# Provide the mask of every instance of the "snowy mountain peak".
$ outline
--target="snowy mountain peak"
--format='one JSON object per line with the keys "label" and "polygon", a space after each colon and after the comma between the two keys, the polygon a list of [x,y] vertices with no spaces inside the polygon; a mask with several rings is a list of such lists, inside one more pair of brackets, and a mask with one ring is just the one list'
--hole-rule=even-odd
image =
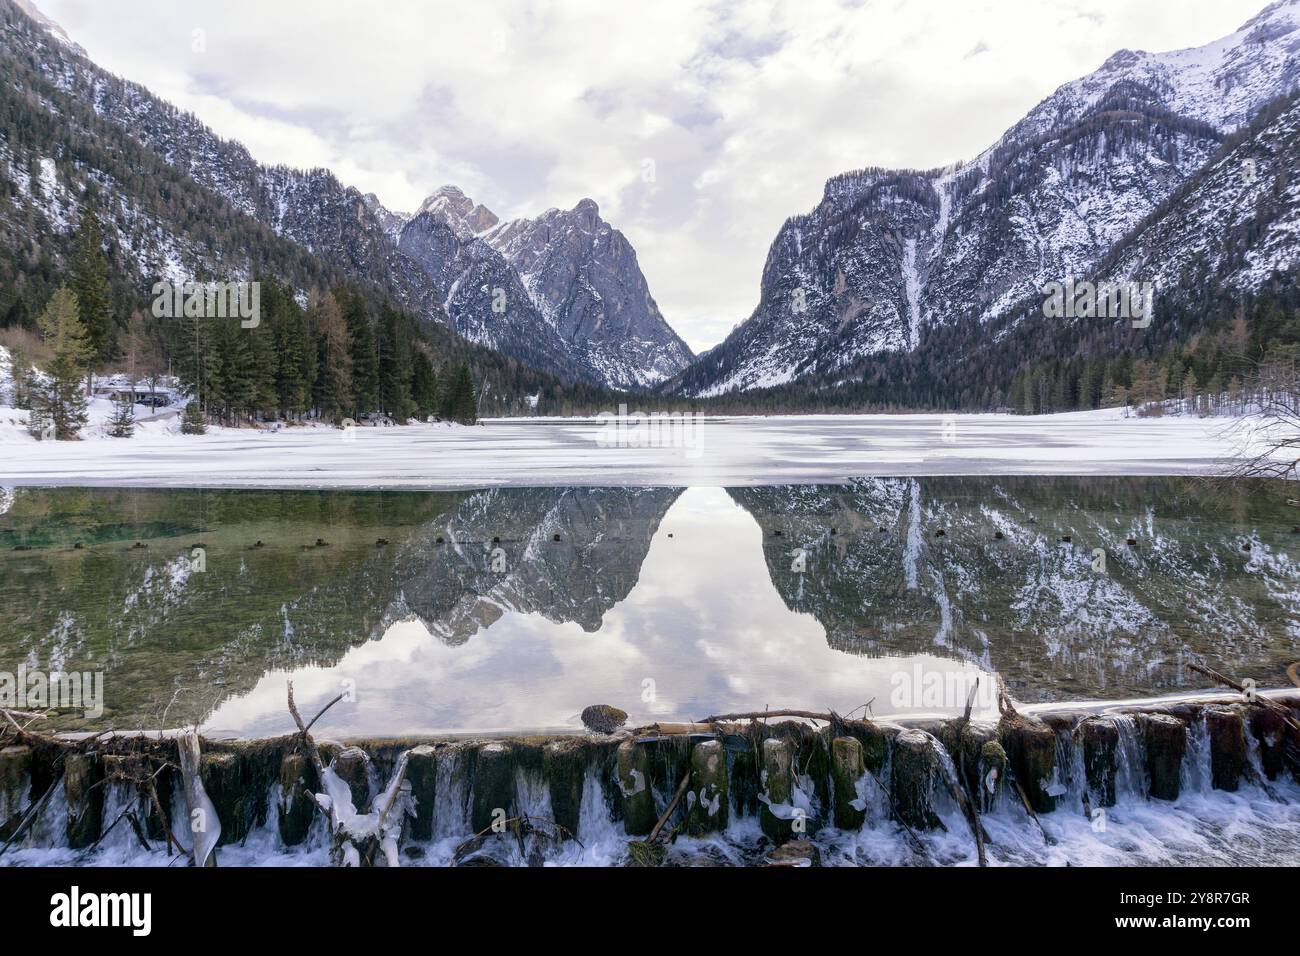
{"label": "snowy mountain peak", "polygon": [[578,217],[580,224],[589,230],[597,228],[602,224],[597,203],[589,198],[584,198],[576,204],[573,211]]}
{"label": "snowy mountain peak", "polygon": [[597,202],[585,197],[570,210],[550,209],[533,219],[522,218],[503,223],[481,237],[504,257],[521,277],[539,311],[566,342],[571,342],[604,381],[622,389],[650,387],[683,371],[693,358],[689,349],[664,320],[649,290],[632,245],[623,234],[601,218]]}
{"label": "snowy mountain peak", "polygon": [[[681,372],[693,358],[688,348],[665,322],[651,296],[632,247],[624,235],[601,219],[597,203],[585,197],[570,210],[550,209],[534,219],[521,218],[503,223],[455,186],[444,186],[428,198],[402,231],[399,247],[422,267],[444,293],[448,313],[459,332],[471,339],[522,358],[543,352],[550,367],[577,369],[581,377],[620,389],[650,387]],[[501,290],[505,313],[484,313],[483,290]]]}
{"label": "snowy mountain peak", "polygon": [[1117,81],[1131,80],[1156,91],[1166,108],[1183,116],[1198,118],[1225,132],[1239,128],[1266,102],[1294,87],[1300,75],[1300,0],[1280,0],[1253,17],[1232,34],[1199,47],[1156,53],[1123,49],[1114,54],[1095,72],[1060,87],[1026,116],[1010,133],[1040,133],[1062,122],[1077,119],[1100,99]]}
{"label": "snowy mountain peak", "polygon": [[455,185],[448,184],[439,188],[427,198],[418,209],[417,214],[430,213],[443,217],[456,231],[461,237],[466,238],[476,235],[490,229],[499,222],[498,216],[481,204],[477,204]]}

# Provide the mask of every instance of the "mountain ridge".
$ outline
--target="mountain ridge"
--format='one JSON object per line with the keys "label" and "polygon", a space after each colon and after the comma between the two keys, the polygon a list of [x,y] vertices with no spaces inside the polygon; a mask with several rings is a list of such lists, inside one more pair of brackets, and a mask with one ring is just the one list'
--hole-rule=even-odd
{"label": "mountain ridge", "polygon": [[1119,51],[1093,73],[1059,87],[973,160],[932,171],[865,169],[830,177],[817,208],[786,220],[768,252],[756,311],[663,390],[702,397],[806,383],[811,387],[835,386],[873,356],[914,352],[936,330],[960,319],[991,323],[1019,310],[1049,282],[1087,274],[1215,155],[1221,143],[1266,104],[1293,90],[1300,76],[1300,2],[1280,0],[1226,37],[1198,48],[1161,54]]}
{"label": "mountain ridge", "polygon": [[[440,323],[507,356],[571,380],[620,389],[653,384],[683,369],[691,354],[679,355],[680,340],[655,309],[650,359],[643,357],[643,341],[615,342],[607,330],[592,343],[564,339],[541,316],[531,297],[525,293],[500,323],[489,299],[475,297],[446,302],[451,285],[434,280],[446,266],[413,260],[402,247],[402,234],[421,215],[441,216],[453,225],[458,243],[471,243],[477,234],[497,224],[497,216],[480,204],[472,204],[456,186],[435,191],[412,217],[390,211],[373,195],[344,184],[326,168],[303,170],[259,163],[241,142],[221,138],[195,116],[177,109],[139,84],[120,78],[99,67],[55,24],[26,1],[13,7],[0,41],[22,53],[64,93],[88,103],[98,117],[113,124],[168,164],[244,213],[352,278],[375,282],[387,289],[396,302],[427,321]],[[513,267],[492,262],[487,247],[462,257],[480,278],[485,271],[496,288],[518,291],[523,287],[502,274]],[[161,252],[174,271],[193,272],[194,256]],[[653,372],[654,347],[679,358]],[[645,284],[633,255],[629,264],[637,273],[624,279],[631,285]],[[635,363],[649,361],[650,375]],[[17,28],[25,19],[33,29]],[[0,0],[1,7],[17,0]]]}

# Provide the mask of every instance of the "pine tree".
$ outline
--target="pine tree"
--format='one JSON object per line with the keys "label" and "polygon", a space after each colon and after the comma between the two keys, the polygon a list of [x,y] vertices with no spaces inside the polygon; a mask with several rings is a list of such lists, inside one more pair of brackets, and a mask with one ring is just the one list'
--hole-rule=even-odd
{"label": "pine tree", "polygon": [[1116,384],[1113,372],[1109,362],[1107,363],[1101,387],[1101,407],[1106,408],[1116,407],[1120,404],[1116,390]]}
{"label": "pine tree", "polygon": [[316,373],[316,348],[309,324],[301,309],[288,292],[277,283],[264,281],[262,293],[263,312],[270,324],[274,346],[275,366],[273,375],[275,396],[281,415],[286,418],[301,416],[311,406],[311,389]]}
{"label": "pine tree", "polygon": [[417,349],[413,352],[410,391],[412,401],[415,407],[415,414],[419,421],[427,421],[438,409],[438,386],[431,359],[425,352]]}
{"label": "pine tree", "polygon": [[206,433],[208,423],[206,415],[201,404],[196,401],[191,401],[186,404],[182,417],[181,428],[182,434],[195,435],[201,435]]}
{"label": "pine tree", "polygon": [[1184,406],[1186,411],[1196,411],[1197,405],[1196,401],[1198,393],[1199,387],[1194,370],[1189,367],[1186,373],[1183,377],[1182,390],[1182,395]]}
{"label": "pine tree", "polygon": [[90,367],[95,367],[109,360],[113,350],[113,324],[111,292],[108,263],[103,251],[101,227],[93,206],[88,203],[83,207],[75,242],[68,284],[77,297],[79,311],[91,352]]}
{"label": "pine tree", "polygon": [[26,352],[21,346],[15,345],[10,350],[10,372],[12,384],[11,389],[12,393],[11,399],[13,407],[19,409],[29,409],[31,401],[31,363]]}
{"label": "pine tree", "polygon": [[80,320],[77,296],[65,286],[57,290],[39,319],[38,324],[44,338],[54,352],[54,357],[47,367],[45,380],[37,382],[32,395],[32,429],[42,434],[50,433],[55,440],[76,440],[79,429],[87,423],[86,401],[81,389],[81,382],[92,354],[85,330]]}
{"label": "pine tree", "polygon": [[334,297],[343,315],[348,335],[350,378],[350,399],[343,405],[354,417],[364,413],[379,409],[379,372],[375,332],[366,309],[366,304],[360,293],[353,290],[344,290]]}
{"label": "pine tree", "polygon": [[475,424],[477,416],[477,398],[468,364],[462,359],[445,381],[439,416],[442,420],[457,422],[463,424]]}
{"label": "pine tree", "polygon": [[401,321],[401,314],[385,303],[380,315],[378,342],[378,358],[379,408],[399,424],[404,424],[415,409],[410,394],[411,360],[409,337]]}
{"label": "pine tree", "polygon": [[134,403],[131,395],[125,394],[115,402],[114,413],[109,423],[109,436],[119,438],[128,438],[132,436],[135,425]]}

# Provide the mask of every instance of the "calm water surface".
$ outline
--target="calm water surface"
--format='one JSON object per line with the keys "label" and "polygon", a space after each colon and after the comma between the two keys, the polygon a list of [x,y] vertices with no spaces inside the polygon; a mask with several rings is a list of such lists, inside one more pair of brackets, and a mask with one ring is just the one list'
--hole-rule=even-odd
{"label": "calm water surface", "polygon": [[615,703],[639,722],[781,707],[891,714],[959,710],[976,675],[987,690],[997,671],[1020,700],[1115,699],[1205,687],[1183,664],[1194,659],[1271,687],[1286,684],[1285,666],[1300,658],[1300,516],[1277,485],[1214,487],[1187,479],[924,478],[864,480],[843,485],[724,489],[548,488],[446,493],[61,489],[0,489],[0,669],[103,670],[107,711],[95,721],[62,715],[65,727],[158,727],[198,721],[210,732],[266,734],[289,730],[284,684],[291,678],[304,712],[348,692],[320,723],[330,733],[478,732],[578,728],[578,712],[589,703]]}

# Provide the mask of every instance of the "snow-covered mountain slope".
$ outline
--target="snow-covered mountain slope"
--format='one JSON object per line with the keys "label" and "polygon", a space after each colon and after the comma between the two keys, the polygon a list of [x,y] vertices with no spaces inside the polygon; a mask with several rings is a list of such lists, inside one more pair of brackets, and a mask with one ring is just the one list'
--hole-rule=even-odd
{"label": "snow-covered mountain slope", "polygon": [[497,215],[450,184],[431,194],[401,231],[398,248],[425,271],[442,294],[453,325],[466,338],[528,361],[546,361],[546,367],[618,389],[649,387],[684,370],[692,354],[662,318],[637,263],[635,252],[624,236],[600,218],[595,202],[585,198],[572,211],[550,210],[538,218],[499,223]]}
{"label": "snow-covered mountain slope", "polygon": [[601,218],[596,202],[584,198],[571,210],[551,209],[534,219],[520,219],[501,224],[487,232],[483,240],[503,254],[520,275],[537,308],[570,347],[609,384],[619,388],[647,387],[680,373],[694,357],[686,345],[667,324],[652,297],[633,248],[624,235]]}
{"label": "snow-covered mountain slope", "polygon": [[1300,181],[1295,174],[1296,157],[1300,157],[1300,97],[1293,97],[1267,109],[1138,228],[1112,249],[1098,270],[1103,281],[1148,280],[1161,290],[1212,279],[1220,287],[1244,291],[1255,289],[1277,272],[1295,266],[1300,248]]}
{"label": "snow-covered mountain slope", "polygon": [[537,310],[516,272],[499,252],[466,230],[464,222],[444,205],[426,202],[421,211],[402,228],[398,249],[410,261],[416,263],[444,301],[445,309],[455,329],[468,340],[497,350],[530,365],[558,372],[568,378],[599,382],[599,378],[589,366],[573,357],[567,344]]}
{"label": "snow-covered mountain slope", "polygon": [[[57,160],[86,177],[101,179],[103,200],[111,204],[128,192],[160,192],[158,183],[128,183],[125,174],[106,176],[103,168],[122,152],[109,141],[125,136],[171,168],[166,180],[181,176],[224,201],[230,208],[206,215],[210,232],[218,221],[240,213],[282,238],[298,245],[342,275],[383,286],[402,304],[430,320],[444,321],[440,299],[420,269],[400,255],[385,226],[357,190],[344,186],[327,169],[301,170],[258,164],[241,144],[219,138],[193,115],[184,113],[139,86],[112,75],[5,0],[0,0],[0,52],[14,58],[8,72],[20,73],[19,83],[31,87],[46,83],[69,102],[41,104],[51,117],[76,116],[76,132],[85,137],[89,148],[74,158],[68,141]],[[158,277],[156,257],[164,261],[163,275],[193,274],[195,265],[213,266],[225,258],[244,256],[247,250],[224,248],[209,235],[207,248],[187,250],[183,235],[189,228],[192,209],[171,208],[141,232],[178,236],[177,242],[159,241],[140,258],[143,277]]]}
{"label": "snow-covered mountain slope", "polygon": [[[989,322],[1040,294],[1045,284],[1091,273],[1113,248],[1171,199],[1217,153],[1222,142],[1266,105],[1295,89],[1300,73],[1300,0],[1280,0],[1228,37],[1197,49],[1158,54],[1121,51],[1087,77],[1062,86],[972,162],[929,172],[868,169],[831,178],[816,210],[787,220],[773,244],[763,274],[760,303],[751,317],[668,387],[696,396],[766,387],[803,379],[836,382],[866,356],[918,349],[927,333],[961,318]],[[1274,247],[1272,261],[1291,254]]]}
{"label": "snow-covered mountain slope", "polygon": [[31,288],[38,298],[46,293],[68,249],[84,203],[90,195],[111,246],[116,278],[130,281],[143,295],[156,280],[218,275],[237,280],[262,272],[279,276],[299,290],[324,286],[352,275],[276,231],[171,164],[149,146],[98,111],[90,82],[94,78],[102,91],[121,81],[96,73],[93,67],[7,0],[0,0],[0,111],[0,257],[0,281],[8,291]]}
{"label": "snow-covered mountain slope", "polygon": [[[596,240],[572,278],[571,305],[559,310],[576,318],[557,322],[548,305],[547,319],[506,258],[475,238],[498,224],[497,216],[453,186],[437,190],[412,217],[386,209],[377,197],[344,185],[327,169],[302,170],[259,164],[240,143],[219,138],[201,122],[148,92],[99,68],[48,19],[33,20],[10,0],[0,0],[0,52],[12,53],[28,69],[180,173],[284,239],[296,243],[344,276],[381,285],[402,305],[429,320],[448,324],[471,339],[546,371],[618,388],[653,384],[684,369],[691,354],[658,314],[626,239],[601,222],[602,231],[617,238],[618,252]],[[226,250],[215,248],[190,250],[183,229],[155,217],[142,231],[152,236],[138,256],[141,276],[179,275],[212,270]],[[449,262],[431,262],[428,256],[442,245],[429,239],[429,219],[448,224],[455,242],[444,251],[473,271],[462,276],[448,276]],[[39,197],[52,227],[64,228],[77,203],[50,190]],[[511,307],[499,314],[484,290],[506,289]],[[12,150],[0,140],[0,173],[14,166]],[[25,162],[5,178],[28,183],[33,178]],[[593,260],[607,250],[614,264],[602,274]],[[424,257],[417,262],[405,250],[420,249]],[[122,185],[106,182],[110,198]],[[613,303],[600,309],[602,294]],[[443,304],[454,288],[459,297]],[[49,103],[51,116],[61,111]],[[87,128],[87,136],[104,138]]]}

